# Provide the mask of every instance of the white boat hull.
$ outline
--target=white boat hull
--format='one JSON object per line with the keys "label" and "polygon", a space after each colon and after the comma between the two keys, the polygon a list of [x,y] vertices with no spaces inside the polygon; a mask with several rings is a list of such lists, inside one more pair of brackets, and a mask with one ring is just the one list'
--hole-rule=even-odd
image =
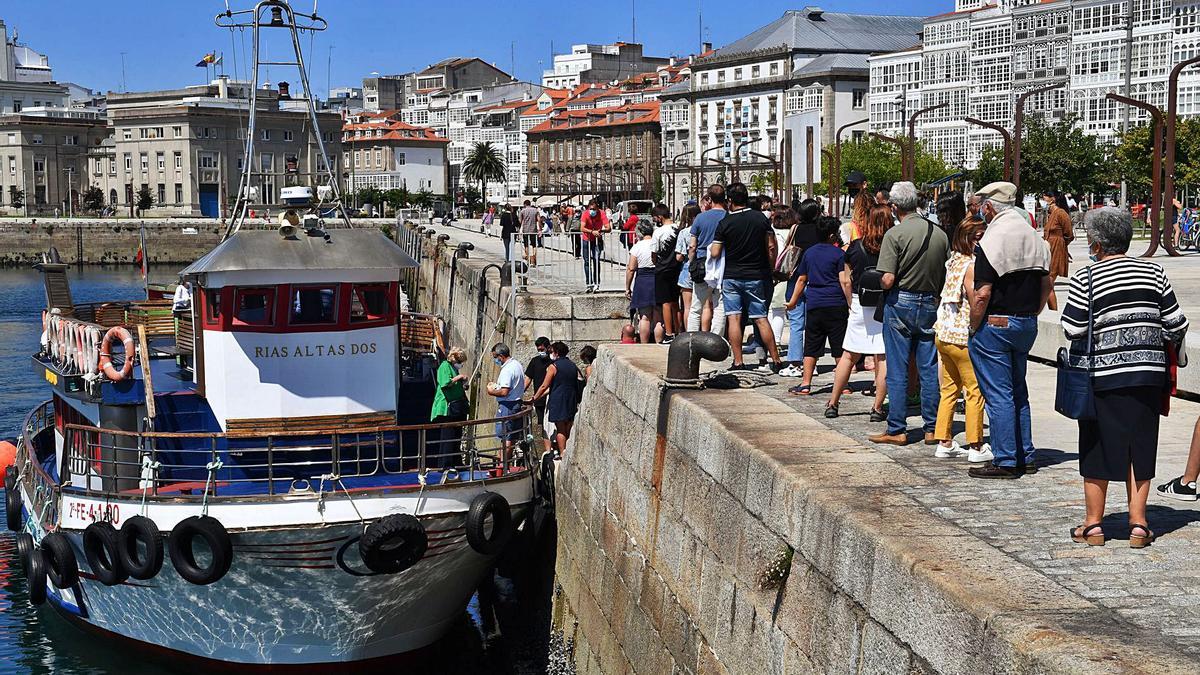
{"label": "white boat hull", "polygon": [[[179,577],[167,554],[160,574],[152,579],[105,587],[91,574],[81,547],[82,529],[61,529],[71,540],[79,562],[81,581],[71,588],[59,589],[48,582],[47,600],[72,619],[98,629],[161,648],[204,659],[251,665],[304,665],[344,663],[392,656],[426,647],[444,635],[461,614],[494,557],[477,554],[465,539],[465,514],[471,499],[486,488],[477,483],[437,491],[439,505],[457,501],[458,509],[420,514],[429,541],[427,553],[417,564],[399,574],[372,574],[360,560],[357,543],[364,526],[358,520],[281,528],[240,530],[228,526],[235,554],[228,574],[209,586],[196,586]],[[529,478],[488,484],[510,502],[515,524],[527,514],[532,492]],[[374,497],[374,511],[414,513],[418,494]],[[315,507],[310,500],[271,505],[307,513]],[[34,518],[26,518],[26,527],[38,542],[45,533]],[[122,513],[139,513],[141,503],[132,499],[119,504]],[[187,508],[194,516],[200,506],[168,504],[155,508]],[[326,496],[325,505],[339,507],[342,500]],[[166,533],[173,523],[161,522],[159,527]],[[242,505],[243,512],[264,507]],[[210,507],[210,516],[222,510]]]}

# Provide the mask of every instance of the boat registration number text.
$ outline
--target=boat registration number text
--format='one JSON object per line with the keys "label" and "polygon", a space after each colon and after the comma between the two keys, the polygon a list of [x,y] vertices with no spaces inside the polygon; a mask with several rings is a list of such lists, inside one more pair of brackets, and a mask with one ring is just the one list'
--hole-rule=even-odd
{"label": "boat registration number text", "polygon": [[101,504],[85,502],[72,502],[68,504],[68,517],[92,521],[106,521],[115,525],[121,522],[118,504]]}

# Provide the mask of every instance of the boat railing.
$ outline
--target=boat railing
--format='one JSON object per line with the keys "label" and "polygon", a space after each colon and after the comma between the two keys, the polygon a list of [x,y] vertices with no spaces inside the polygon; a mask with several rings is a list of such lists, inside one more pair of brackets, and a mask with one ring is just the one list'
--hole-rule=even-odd
{"label": "boat railing", "polygon": [[28,413],[23,425],[19,443],[21,453],[18,457],[18,467],[21,479],[25,481],[31,501],[30,508],[32,516],[42,523],[57,523],[58,497],[59,486],[40,463],[35,439],[44,431],[53,427],[55,423],[53,402],[48,400],[40,404]]}
{"label": "boat railing", "polygon": [[[66,425],[62,484],[72,491],[107,495],[128,494],[197,499],[292,494],[319,487],[324,491],[371,490],[487,480],[525,471],[529,465],[527,442],[532,410],[523,410],[512,416],[450,423],[378,427],[362,429],[298,431],[246,435],[223,433],[131,432],[70,424]],[[498,432],[515,442],[502,441]]]}

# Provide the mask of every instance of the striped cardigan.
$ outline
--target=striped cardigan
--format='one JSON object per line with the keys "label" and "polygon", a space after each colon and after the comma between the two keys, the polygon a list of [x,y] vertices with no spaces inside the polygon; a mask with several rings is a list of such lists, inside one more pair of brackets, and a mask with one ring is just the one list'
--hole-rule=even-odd
{"label": "striped cardigan", "polygon": [[[1188,328],[1188,321],[1181,310],[1170,282],[1161,266],[1140,258],[1120,257],[1099,262],[1070,276],[1068,300],[1062,314],[1061,322],[1067,338],[1073,340],[1071,362],[1091,368],[1095,390],[1143,386],[1163,386],[1167,361],[1164,342],[1181,340]],[[1094,346],[1091,361],[1086,358],[1085,340],[1088,328],[1088,272],[1092,275],[1092,313],[1094,317]]]}

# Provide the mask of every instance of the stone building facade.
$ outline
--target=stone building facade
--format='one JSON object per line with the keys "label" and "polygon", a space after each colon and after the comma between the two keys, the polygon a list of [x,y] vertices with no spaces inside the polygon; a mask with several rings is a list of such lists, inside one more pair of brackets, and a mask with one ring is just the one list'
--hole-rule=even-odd
{"label": "stone building facade", "polygon": [[[88,159],[89,150],[100,145],[108,135],[106,121],[91,113],[73,113],[69,111],[59,111],[54,115],[0,114],[0,210],[8,215],[68,213],[80,211],[80,194],[90,182]],[[16,194],[23,194],[23,198],[15,199]]]}

